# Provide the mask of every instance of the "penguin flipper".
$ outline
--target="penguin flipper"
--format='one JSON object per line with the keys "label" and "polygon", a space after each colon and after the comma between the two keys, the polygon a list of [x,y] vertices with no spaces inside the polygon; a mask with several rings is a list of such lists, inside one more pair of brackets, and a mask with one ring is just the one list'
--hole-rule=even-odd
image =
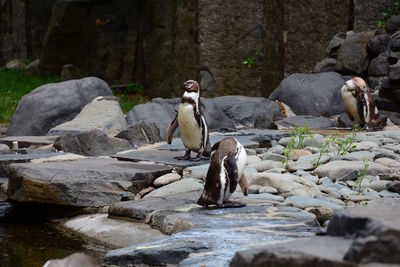
{"label": "penguin flipper", "polygon": [[346,109],[346,111],[348,118],[352,121],[354,121],[354,118],[350,112]]}
{"label": "penguin flipper", "polygon": [[168,144],[171,144],[174,132],[175,132],[176,128],[178,128],[179,124],[178,121],[178,117],[177,114],[169,126],[167,132],[166,140]]}
{"label": "penguin flipper", "polygon": [[249,191],[248,187],[249,188],[247,179],[245,175],[244,176],[244,172],[241,177],[239,179],[239,184],[244,195],[247,196],[248,194],[248,189]]}
{"label": "penguin flipper", "polygon": [[230,153],[224,163],[225,167],[226,171],[227,169],[230,185],[230,193],[233,193],[236,189],[238,182],[238,170],[236,162],[235,155],[231,153]]}

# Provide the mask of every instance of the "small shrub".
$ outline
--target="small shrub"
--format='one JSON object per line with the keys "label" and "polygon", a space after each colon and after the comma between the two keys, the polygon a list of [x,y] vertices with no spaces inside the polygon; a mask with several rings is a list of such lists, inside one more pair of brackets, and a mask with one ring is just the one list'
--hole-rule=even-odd
{"label": "small shrub", "polygon": [[358,193],[361,193],[361,189],[363,180],[364,180],[368,173],[369,163],[368,165],[368,160],[364,159],[363,162],[364,162],[364,166],[362,170],[360,171],[354,184],[354,189],[357,189]]}
{"label": "small shrub", "polygon": [[288,162],[290,153],[295,149],[299,149],[304,147],[306,139],[311,137],[310,136],[310,129],[307,127],[295,127],[295,128],[291,133],[291,137],[289,142],[284,151],[284,158],[282,161],[283,165],[284,163],[287,170],[288,166]]}

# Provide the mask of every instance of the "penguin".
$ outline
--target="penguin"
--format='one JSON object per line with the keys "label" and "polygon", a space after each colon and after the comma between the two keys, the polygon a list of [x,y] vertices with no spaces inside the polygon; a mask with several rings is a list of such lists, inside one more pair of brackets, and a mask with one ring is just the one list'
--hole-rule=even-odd
{"label": "penguin", "polygon": [[344,83],[346,84],[341,88],[341,96],[345,106],[347,115],[351,121],[355,120],[361,127],[365,127],[367,129],[376,129],[382,128],[386,126],[387,118],[380,115],[374,101],[371,93],[365,82],[362,78],[358,77],[354,77]]}
{"label": "penguin", "polygon": [[178,109],[178,113],[169,126],[167,132],[167,143],[171,144],[173,135],[177,127],[179,127],[181,131],[181,138],[186,150],[184,157],[176,157],[176,159],[180,159],[191,160],[190,153],[193,151],[198,153],[195,159],[191,159],[196,161],[202,159],[202,155],[206,157],[210,156],[211,145],[209,139],[209,132],[208,125],[201,109],[200,94],[200,86],[195,80],[188,80],[183,85],[185,91]]}
{"label": "penguin", "polygon": [[248,183],[244,174],[244,170],[247,160],[247,155],[243,145],[238,142],[234,137],[227,137],[214,145],[211,149],[210,164],[209,168],[207,172],[204,190],[197,202],[197,204],[206,207],[210,205],[215,205],[219,207],[229,203],[228,201],[231,195],[236,189],[238,182],[244,195],[248,196]]}

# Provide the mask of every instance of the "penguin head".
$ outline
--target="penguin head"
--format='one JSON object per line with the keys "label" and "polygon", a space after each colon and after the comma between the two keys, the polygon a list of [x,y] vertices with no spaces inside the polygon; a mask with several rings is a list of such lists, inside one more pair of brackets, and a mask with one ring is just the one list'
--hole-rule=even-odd
{"label": "penguin head", "polygon": [[184,82],[184,88],[186,92],[191,92],[198,93],[200,91],[200,87],[198,83],[196,81],[192,80],[187,80],[189,81]]}
{"label": "penguin head", "polygon": [[353,78],[345,82],[345,84],[342,88],[342,91],[346,91],[350,92],[354,95],[358,93],[364,93],[368,91],[369,91],[368,87],[363,79],[359,77],[353,77]]}

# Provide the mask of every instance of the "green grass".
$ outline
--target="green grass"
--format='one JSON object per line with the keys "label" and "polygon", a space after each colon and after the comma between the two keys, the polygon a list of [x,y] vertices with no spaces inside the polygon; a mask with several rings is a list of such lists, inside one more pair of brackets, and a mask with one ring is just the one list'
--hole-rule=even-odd
{"label": "green grass", "polygon": [[11,71],[0,68],[0,125],[6,126],[10,122],[12,114],[13,114],[22,96],[30,92],[34,89],[40,86],[45,84],[59,81],[59,77],[52,77],[48,76],[46,77],[34,76],[27,73],[23,71]]}

